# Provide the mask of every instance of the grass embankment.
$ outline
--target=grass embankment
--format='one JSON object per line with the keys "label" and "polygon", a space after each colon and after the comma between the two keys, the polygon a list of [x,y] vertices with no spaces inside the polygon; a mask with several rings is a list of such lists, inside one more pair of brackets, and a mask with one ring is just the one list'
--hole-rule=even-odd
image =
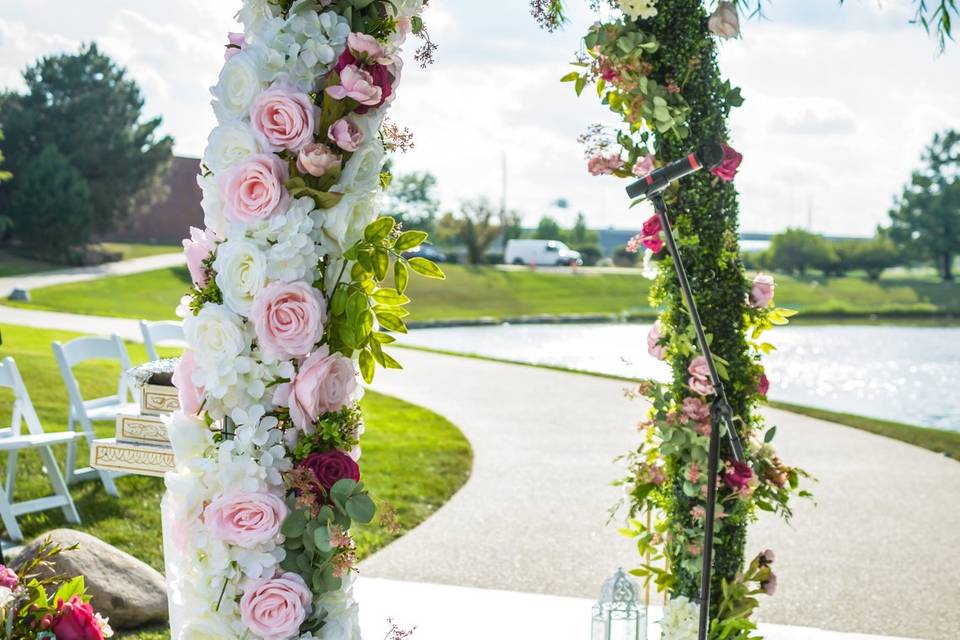
{"label": "grass embankment", "polygon": [[[775,408],[859,429],[914,445],[937,453],[941,453],[960,461],[960,431],[956,432],[901,423],[863,416],[775,401],[767,401],[768,405]],[[576,369],[557,365],[530,363],[489,356],[401,344],[397,343],[396,347],[419,351],[518,365],[598,377],[632,383],[638,383],[638,379],[613,374]]]}
{"label": "grass embankment", "polygon": [[[566,271],[530,271],[443,265],[448,277],[446,281],[411,278],[409,294],[414,301],[409,320],[414,322],[470,320],[486,317],[501,319],[525,316],[572,314],[627,314],[651,317],[655,312],[647,304],[650,282],[638,273],[583,271],[576,274]],[[805,319],[877,316],[890,317],[931,317],[960,313],[960,285],[923,279],[871,281],[857,277],[838,278],[825,281],[778,276],[777,303],[800,311]],[[144,273],[32,290],[32,302],[16,304],[28,308],[130,318],[171,319],[177,302],[190,284],[185,268],[173,268]]]}
{"label": "grass embankment", "polygon": [[[468,478],[472,463],[472,449],[460,431],[443,417],[424,409],[381,394],[368,393],[363,402],[367,423],[362,461],[363,479],[380,505],[388,504],[395,510],[400,530],[394,534],[378,523],[355,530],[360,557],[367,556],[423,521],[458,490]],[[160,502],[163,491],[163,479],[131,476],[118,479],[120,499],[108,496],[98,482],[84,482],[71,488],[83,524],[78,527],[136,556],[162,572],[163,567],[161,533]],[[15,359],[46,431],[64,431],[67,420],[67,396],[50,348],[52,340],[71,340],[76,334],[0,325],[3,338],[0,359],[11,355]],[[75,369],[83,392],[91,398],[115,393],[118,368],[112,362],[89,362]],[[30,452],[21,455],[18,465],[16,499],[23,500],[47,495],[50,491],[37,454]],[[59,509],[22,516],[19,521],[27,539],[65,524]],[[7,389],[0,389],[0,423],[8,424],[12,395]],[[127,345],[134,363],[146,360],[142,345]],[[100,437],[112,437],[115,425],[100,422],[96,427]],[[82,464],[88,458],[88,450],[84,442],[77,457]],[[65,455],[65,446],[54,448],[61,463]],[[0,468],[5,474],[5,463]]]}
{"label": "grass embankment", "polygon": [[[7,250],[0,250],[0,277],[4,277],[44,272],[69,268],[69,266],[37,258],[27,253]],[[108,252],[121,254],[123,260],[172,253],[177,253],[181,251],[181,247],[174,245],[144,244],[136,243],[99,243],[98,247]]]}

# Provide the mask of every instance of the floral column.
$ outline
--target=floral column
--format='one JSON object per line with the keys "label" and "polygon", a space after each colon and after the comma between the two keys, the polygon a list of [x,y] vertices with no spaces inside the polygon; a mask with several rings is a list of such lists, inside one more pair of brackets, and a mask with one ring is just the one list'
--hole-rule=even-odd
{"label": "floral column", "polygon": [[[350,526],[372,521],[376,509],[360,478],[360,438],[364,430],[358,376],[372,380],[376,366],[400,367],[383,349],[394,339],[383,330],[402,331],[408,271],[442,278],[439,268],[422,258],[404,259],[401,253],[422,243],[426,234],[402,231],[391,218],[378,218],[380,194],[390,175],[381,173],[385,153],[398,145],[395,126],[384,124],[385,111],[396,95],[401,75],[400,47],[411,33],[424,38],[420,0],[359,2],[355,0],[245,0],[238,14],[244,32],[229,34],[223,69],[211,93],[218,126],[211,132],[198,179],[203,195],[205,229],[193,229],[184,246],[193,286],[179,307],[188,346],[174,374],[183,411],[174,416],[169,429],[178,469],[169,475],[164,503],[165,543],[173,638],[339,638],[360,638],[357,611],[350,587],[355,554]],[[418,57],[429,57],[432,46],[427,40]],[[390,287],[380,286],[390,273]]]}

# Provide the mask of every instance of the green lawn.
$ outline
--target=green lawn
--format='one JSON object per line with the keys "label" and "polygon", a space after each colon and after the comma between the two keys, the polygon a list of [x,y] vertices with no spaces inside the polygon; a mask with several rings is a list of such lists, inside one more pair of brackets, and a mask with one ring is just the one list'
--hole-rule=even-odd
{"label": "green lawn", "polygon": [[34,259],[5,250],[0,250],[0,277],[5,277],[18,275],[52,270],[58,268],[56,265],[43,261]]}
{"label": "green lawn", "polygon": [[[28,253],[5,250],[0,250],[0,277],[4,277],[69,268],[67,265],[59,264],[34,257]],[[132,243],[102,243],[98,245],[105,250],[112,252],[120,252],[123,260],[170,253],[177,253],[182,250],[180,246],[170,245]]]}
{"label": "green lawn", "polygon": [[[369,392],[363,401],[367,421],[362,466],[365,482],[380,505],[388,504],[395,510],[401,532],[391,533],[378,523],[356,530],[359,555],[365,557],[423,521],[458,490],[468,478],[472,464],[472,449],[460,431],[441,416],[394,398]],[[130,476],[117,480],[121,498],[110,498],[96,482],[79,484],[71,489],[83,522],[79,529],[89,532],[162,570],[161,524],[159,503],[163,490],[162,479]],[[51,340],[69,340],[77,334],[0,325],[3,338],[0,357],[14,356],[46,431],[58,431],[66,428],[66,394],[50,349]],[[118,369],[109,362],[95,362],[76,369],[84,392],[92,397],[115,392]],[[27,499],[43,495],[48,489],[37,454],[22,454],[18,469],[17,499]],[[27,539],[65,524],[59,510],[22,516],[19,521]],[[0,388],[0,423],[9,420],[11,393]],[[146,360],[140,345],[127,345],[135,362]],[[113,424],[98,424],[99,435],[112,436]],[[88,454],[85,445],[78,456],[82,462]],[[141,638],[166,637],[152,633]],[[65,450],[62,446],[56,453],[62,458]]]}
{"label": "green lawn", "polygon": [[112,252],[119,252],[124,260],[173,253],[180,253],[183,248],[179,245],[137,243],[119,243],[105,242],[98,245],[105,250]]}
{"label": "green lawn", "polygon": [[[411,321],[470,319],[483,317],[506,318],[544,314],[608,314],[621,313],[648,315],[654,313],[647,304],[650,282],[637,273],[559,272],[531,271],[445,265],[447,281],[412,278],[408,293],[413,300]],[[876,282],[854,277],[824,280],[794,278],[780,275],[778,279],[777,303],[781,305],[798,309],[809,318],[878,315],[928,316],[960,312],[960,284],[943,283],[926,279],[886,279]],[[16,303],[24,307],[86,314],[134,318],[173,319],[175,306],[190,284],[185,268],[172,268],[145,273],[32,290],[32,303]]]}

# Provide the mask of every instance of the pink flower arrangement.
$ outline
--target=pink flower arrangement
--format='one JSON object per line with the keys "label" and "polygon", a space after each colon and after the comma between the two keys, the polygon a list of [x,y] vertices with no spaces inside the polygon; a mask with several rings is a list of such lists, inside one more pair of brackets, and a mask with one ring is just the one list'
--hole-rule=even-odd
{"label": "pink flower arrangement", "polygon": [[353,67],[362,71],[368,76],[370,85],[381,91],[376,101],[368,102],[357,100],[360,104],[356,110],[357,114],[364,115],[370,109],[382,106],[393,94],[394,89],[393,85],[394,79],[389,69],[390,65],[396,66],[400,63],[385,55],[381,44],[368,35],[356,33],[348,37],[348,47],[341,55],[334,69],[341,77],[346,69]]}
{"label": "pink flower arrangement", "polygon": [[710,421],[710,407],[697,397],[686,397],[682,403],[682,408],[684,416],[692,422],[700,423]]}
{"label": "pink flower arrangement", "polygon": [[662,249],[665,243],[661,236],[663,229],[661,221],[658,215],[654,214],[644,222],[641,234],[641,242],[644,247],[655,253],[659,253]]}
{"label": "pink flower arrangement", "polygon": [[326,318],[326,303],[319,291],[304,281],[289,283],[274,281],[261,290],[254,298],[250,318],[253,323],[259,344],[265,352],[277,358],[287,359],[307,356],[321,339]]}
{"label": "pink flower arrangement", "polygon": [[354,32],[350,34],[347,41],[347,48],[357,62],[359,61],[365,64],[389,64],[390,60],[385,54],[383,47],[374,37],[367,34]]}
{"label": "pink flower arrangement", "polygon": [[623,165],[623,160],[619,155],[613,154],[608,155],[596,155],[590,158],[588,162],[588,170],[593,176],[610,175],[620,169]]}
{"label": "pink flower arrangement", "polygon": [[302,577],[292,572],[287,572],[273,578],[257,580],[247,585],[240,600],[241,621],[256,636],[265,640],[286,640],[299,635],[299,629],[308,615],[313,596]]}
{"label": "pink flower arrangement", "polygon": [[260,219],[264,219],[281,212],[289,205],[290,197],[285,187],[285,183],[289,177],[288,166],[275,154],[254,154],[224,173],[220,183],[220,188],[224,203],[224,216],[231,222],[250,222]]}
{"label": "pink flower arrangement", "polygon": [[723,150],[723,158],[720,164],[716,167],[711,169],[711,173],[724,181],[732,181],[736,175],[743,158],[741,154],[727,144],[722,143],[721,146]]}
{"label": "pink flower arrangement", "polygon": [[341,118],[332,124],[328,130],[328,138],[341,149],[348,152],[355,152],[364,140],[365,136],[362,130],[349,118]]}
{"label": "pink flower arrangement", "polygon": [[647,343],[648,353],[653,357],[661,361],[666,358],[666,347],[660,343],[662,337],[660,321],[658,319],[653,325],[650,330],[647,337]]}
{"label": "pink flower arrangement", "polygon": [[770,383],[768,378],[765,373],[762,373],[758,382],[758,388],[757,390],[760,395],[764,397],[767,397],[770,387]]}
{"label": "pink flower arrangement", "polygon": [[260,94],[251,107],[250,112],[251,123],[266,150],[274,152],[286,150],[296,152],[312,141],[316,122],[316,108],[309,95],[286,83],[277,83]]}
{"label": "pink flower arrangement", "polygon": [[633,174],[638,177],[645,177],[654,171],[655,167],[655,158],[652,154],[648,154],[636,162],[632,170]]}
{"label": "pink flower arrangement", "polygon": [[356,374],[353,361],[337,353],[332,355],[325,344],[304,360],[290,383],[279,385],[275,394],[274,401],[289,408],[291,418],[297,427],[307,433],[312,433],[316,419],[322,414],[340,410],[349,400],[357,388]]}
{"label": "pink flower arrangement", "polygon": [[203,387],[196,386],[193,380],[194,375],[199,369],[195,354],[192,350],[187,349],[182,354],[173,372],[172,381],[178,392],[179,403],[184,413],[188,415],[198,415],[202,409],[205,391]]}
{"label": "pink flower arrangement", "polygon": [[201,289],[207,285],[209,279],[203,264],[209,257],[216,247],[216,243],[213,234],[209,229],[203,230],[190,226],[190,238],[182,241],[183,250],[192,282]]}
{"label": "pink flower arrangement", "polygon": [[340,73],[340,84],[332,86],[326,89],[328,95],[337,100],[351,99],[364,106],[377,106],[383,101],[383,89],[375,84],[374,77],[368,72],[355,65],[348,65]]}
{"label": "pink flower arrangement", "polygon": [[300,151],[297,160],[297,168],[302,173],[307,173],[316,177],[321,177],[325,175],[333,169],[340,166],[341,162],[341,158],[326,145],[321,143],[313,142],[303,147]]}
{"label": "pink flower arrangement", "polygon": [[243,33],[231,32],[228,35],[228,44],[225,48],[224,55],[224,60],[230,60],[232,57],[241,52],[246,45],[245,35]]}
{"label": "pink flower arrangement", "polygon": [[327,492],[340,480],[349,479],[359,482],[360,478],[360,472],[358,464],[349,455],[337,450],[332,450],[325,452],[311,454],[299,463],[300,467],[307,469],[311,472],[320,486]]}
{"label": "pink flower arrangement", "polygon": [[6,588],[12,590],[16,589],[20,584],[19,578],[16,572],[12,569],[4,565],[0,565],[0,587]]}
{"label": "pink flower arrangement", "polygon": [[287,505],[275,494],[264,492],[239,492],[241,493],[222,494],[217,497],[205,508],[203,516],[205,526],[212,536],[227,543],[244,548],[252,548],[272,540],[279,534],[281,526],[288,513]]}
{"label": "pink flower arrangement", "polygon": [[749,296],[749,303],[756,308],[767,308],[773,300],[775,291],[775,281],[773,276],[762,273],[758,273],[754,278],[751,290]]}
{"label": "pink flower arrangement", "polygon": [[705,357],[701,355],[694,358],[688,368],[690,376],[688,384],[693,391],[700,395],[711,395],[715,393],[715,389],[712,383],[709,367]]}
{"label": "pink flower arrangement", "polygon": [[723,482],[730,488],[739,491],[748,488],[753,477],[753,473],[752,469],[747,463],[740,461],[735,461],[728,464],[723,472]]}
{"label": "pink flower arrangement", "polygon": [[68,601],[58,600],[57,605],[57,612],[49,622],[49,629],[58,638],[73,640],[104,640],[104,634],[101,619],[95,612],[93,608],[88,602],[84,602],[79,596],[74,595]]}

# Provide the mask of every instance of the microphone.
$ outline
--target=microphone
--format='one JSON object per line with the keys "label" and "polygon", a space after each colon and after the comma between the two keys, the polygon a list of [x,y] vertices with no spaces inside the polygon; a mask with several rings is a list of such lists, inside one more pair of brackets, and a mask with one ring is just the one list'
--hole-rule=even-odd
{"label": "microphone", "polygon": [[627,193],[630,198],[644,200],[664,191],[673,182],[683,178],[703,168],[713,169],[722,162],[724,154],[722,146],[715,142],[704,144],[685,158],[677,160],[658,169],[633,183],[626,188]]}

